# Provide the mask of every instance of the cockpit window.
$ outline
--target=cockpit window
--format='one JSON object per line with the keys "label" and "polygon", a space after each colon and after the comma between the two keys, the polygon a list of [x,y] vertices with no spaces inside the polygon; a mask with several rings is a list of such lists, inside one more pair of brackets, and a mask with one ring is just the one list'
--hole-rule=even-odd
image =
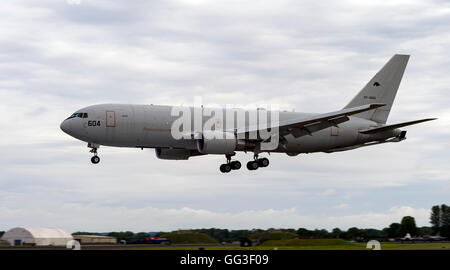
{"label": "cockpit window", "polygon": [[73,118],[77,116],[77,113],[75,113],[73,114],[66,119],[67,120]]}
{"label": "cockpit window", "polygon": [[74,113],[69,117],[66,119],[76,118],[74,117],[83,118],[88,118],[88,113]]}

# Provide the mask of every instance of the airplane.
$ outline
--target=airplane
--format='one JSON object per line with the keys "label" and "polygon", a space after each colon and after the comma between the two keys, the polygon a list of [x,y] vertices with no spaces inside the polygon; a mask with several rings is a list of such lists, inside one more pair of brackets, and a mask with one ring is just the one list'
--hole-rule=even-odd
{"label": "airplane", "polygon": [[[253,153],[253,159],[247,163],[247,170],[255,170],[269,166],[269,158],[259,157],[260,153],[284,153],[290,156],[296,156],[302,153],[324,152],[329,153],[344,151],[375,145],[394,142],[400,142],[406,139],[406,131],[399,128],[437,119],[429,118],[392,124],[386,124],[391,109],[410,55],[395,54],[343,109],[326,113],[306,113],[282,111],[266,111],[260,108],[254,109],[219,108],[209,115],[203,114],[208,108],[157,105],[103,104],[89,106],[78,110],[60,124],[60,128],[66,133],[77,139],[88,143],[92,155],[91,162],[96,165],[100,160],[97,151],[100,146],[143,148],[154,148],[158,159],[175,160],[187,160],[191,157],[212,154],[225,156],[226,162],[220,165],[220,171],[225,173],[242,168],[240,161],[231,159],[239,151]],[[173,135],[173,127],[176,122],[180,125],[181,114],[185,116],[181,138]],[[262,112],[271,116],[256,123],[249,117]],[[219,114],[232,116],[231,120],[219,118]],[[262,146],[275,141],[271,148]],[[263,136],[264,132],[270,132],[270,137]],[[236,121],[239,114],[244,120]],[[211,128],[205,127],[212,120]],[[200,117],[195,116],[195,112],[200,112]],[[194,121],[200,121],[199,126]]]}
{"label": "airplane", "polygon": [[436,241],[443,241],[447,239],[446,237],[441,236],[438,234],[435,236],[429,236],[424,238],[424,241],[431,241],[429,242]]}
{"label": "airplane", "polygon": [[411,237],[410,233],[406,233],[405,237],[400,238],[401,243],[402,242],[407,241],[413,241],[411,242],[420,241],[427,241],[431,242],[436,241],[442,241],[446,240],[446,237],[442,237],[439,233],[437,235],[433,236],[430,235],[428,236],[423,237],[419,236]]}

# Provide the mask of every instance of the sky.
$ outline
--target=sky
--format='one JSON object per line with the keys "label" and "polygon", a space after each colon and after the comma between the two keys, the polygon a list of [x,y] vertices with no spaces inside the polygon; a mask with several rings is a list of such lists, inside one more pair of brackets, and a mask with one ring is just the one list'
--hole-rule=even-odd
{"label": "sky", "polygon": [[[381,229],[407,215],[414,216],[419,226],[429,226],[430,207],[449,202],[450,194],[450,97],[448,89],[450,82],[450,4],[446,1],[420,0],[406,1],[274,1],[170,0],[166,1],[50,0],[34,1],[3,1],[0,13],[0,190],[0,231],[19,226],[64,228],[69,231],[163,231],[211,227],[231,229],[273,228],[346,229],[353,227]],[[284,154],[271,154],[269,167],[255,171],[243,169],[226,174],[219,173],[218,166],[225,161],[223,156],[192,157],[189,161],[158,160],[153,149],[99,148],[100,164],[92,165],[86,144],[63,133],[58,125],[79,108],[101,103],[121,103],[183,105],[193,104],[195,96],[200,96],[205,103],[228,104],[279,104],[286,110],[323,113],[342,109],[383,65],[395,53],[411,54],[410,60],[388,121],[394,123],[432,117],[440,119],[406,128],[408,139],[399,144],[387,144],[332,154],[318,153],[290,157]],[[253,156],[240,153],[236,156],[244,165]]]}

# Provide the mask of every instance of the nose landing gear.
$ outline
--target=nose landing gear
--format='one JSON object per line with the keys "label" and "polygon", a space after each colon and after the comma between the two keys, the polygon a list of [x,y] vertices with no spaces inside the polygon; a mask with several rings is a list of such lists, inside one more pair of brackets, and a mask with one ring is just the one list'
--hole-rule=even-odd
{"label": "nose landing gear", "polygon": [[97,150],[100,146],[96,144],[88,143],[88,147],[91,148],[90,153],[92,153],[95,155],[91,158],[91,162],[94,164],[98,164],[100,161],[100,159],[98,155],[97,154]]}

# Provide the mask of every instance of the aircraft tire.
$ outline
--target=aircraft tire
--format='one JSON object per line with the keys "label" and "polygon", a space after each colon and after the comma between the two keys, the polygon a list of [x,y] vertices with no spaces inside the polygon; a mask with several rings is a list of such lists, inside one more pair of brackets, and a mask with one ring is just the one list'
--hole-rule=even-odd
{"label": "aircraft tire", "polygon": [[230,172],[232,168],[230,165],[231,164],[224,164],[224,168],[226,173]]}
{"label": "aircraft tire", "polygon": [[232,167],[231,168],[230,164],[222,164],[220,167],[220,171],[223,173],[227,173],[231,171]]}
{"label": "aircraft tire", "polygon": [[254,170],[258,169],[258,162],[256,161],[249,161],[247,164],[247,169],[250,170]]}
{"label": "aircraft tire", "polygon": [[239,170],[241,167],[242,166],[240,162],[238,161],[233,161],[229,164],[231,165],[231,169],[234,170]]}
{"label": "aircraft tire", "polygon": [[270,163],[268,159],[266,158],[262,158],[257,160],[259,168],[260,167],[267,167],[269,164]]}
{"label": "aircraft tire", "polygon": [[100,162],[100,158],[98,156],[94,156],[91,158],[91,162],[94,164],[98,164]]}

